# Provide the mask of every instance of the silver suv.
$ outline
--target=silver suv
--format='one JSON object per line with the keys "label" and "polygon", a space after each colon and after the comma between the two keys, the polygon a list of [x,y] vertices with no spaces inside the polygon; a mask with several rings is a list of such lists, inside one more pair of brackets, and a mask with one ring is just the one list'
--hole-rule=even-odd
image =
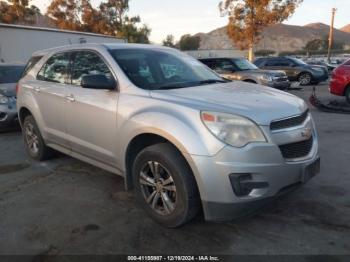
{"label": "silver suv", "polygon": [[18,91],[18,110],[27,152],[33,159],[41,161],[51,157],[54,149],[124,177],[126,190],[134,189],[137,200],[154,220],[168,227],[177,227],[189,221],[202,209],[206,220],[225,221],[252,212],[269,200],[307,181],[319,172],[318,141],[314,122],[304,101],[292,95],[270,88],[243,82],[227,82],[200,62],[176,50],[163,47],[147,45],[116,44],[104,45],[86,44],[58,48],[34,53],[31,67],[20,81]]}

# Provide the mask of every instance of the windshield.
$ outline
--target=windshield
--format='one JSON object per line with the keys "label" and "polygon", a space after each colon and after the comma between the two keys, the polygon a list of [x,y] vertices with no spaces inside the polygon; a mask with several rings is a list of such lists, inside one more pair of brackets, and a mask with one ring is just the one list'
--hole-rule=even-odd
{"label": "windshield", "polygon": [[291,60],[296,64],[299,65],[307,65],[305,62],[300,59],[296,58],[288,58]]}
{"label": "windshield", "polygon": [[0,84],[3,83],[17,83],[21,77],[22,73],[24,69],[24,66],[0,66]]}
{"label": "windshield", "polygon": [[241,71],[250,70],[255,70],[259,68],[257,67],[253,64],[247,60],[245,59],[234,59],[233,61],[237,68]]}
{"label": "windshield", "polygon": [[141,88],[151,90],[168,89],[181,88],[221,82],[226,82],[222,78],[198,61],[191,57],[177,51],[152,50],[148,49],[116,49],[110,51],[115,60],[133,84]]}

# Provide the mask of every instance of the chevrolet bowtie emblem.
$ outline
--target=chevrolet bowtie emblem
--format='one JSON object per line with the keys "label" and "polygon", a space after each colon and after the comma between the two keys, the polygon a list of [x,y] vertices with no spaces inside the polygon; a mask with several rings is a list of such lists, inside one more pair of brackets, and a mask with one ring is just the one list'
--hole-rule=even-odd
{"label": "chevrolet bowtie emblem", "polygon": [[305,138],[311,138],[312,134],[312,129],[310,128],[306,128],[301,132],[301,136]]}

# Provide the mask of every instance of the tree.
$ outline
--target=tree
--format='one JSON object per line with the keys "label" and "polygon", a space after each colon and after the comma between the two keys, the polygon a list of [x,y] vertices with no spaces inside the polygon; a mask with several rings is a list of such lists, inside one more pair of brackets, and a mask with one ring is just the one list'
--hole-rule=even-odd
{"label": "tree", "polygon": [[293,14],[296,8],[303,0],[224,0],[218,5],[223,16],[227,15],[229,17],[229,21],[227,29],[229,37],[233,40],[238,47],[242,49],[249,49],[249,59],[253,61],[253,48],[259,41],[262,30],[267,26],[283,22]]}
{"label": "tree", "polygon": [[29,5],[31,1],[29,0],[8,0],[7,2],[3,1],[0,1],[0,22],[4,23],[13,24],[31,24],[35,23],[35,16],[40,13],[40,11],[36,6],[32,5],[29,8]]}
{"label": "tree", "polygon": [[140,26],[141,20],[139,16],[130,17],[126,14],[129,10],[129,0],[108,0],[101,2],[97,8],[94,8],[91,4],[90,0],[53,0],[47,10],[47,15],[51,17],[58,28],[63,29],[82,31],[97,33],[126,38],[128,42],[149,43],[150,28],[145,25]]}
{"label": "tree", "polygon": [[317,51],[324,50],[324,40],[320,39],[314,39],[309,41],[308,41],[304,48],[308,53],[313,51]]}
{"label": "tree", "polygon": [[[308,55],[313,54],[327,54],[328,46],[328,37],[326,36],[322,39],[315,39],[308,41],[304,48],[303,48],[307,53]],[[343,43],[335,41],[333,43],[333,49],[336,50],[342,51],[344,48],[344,43]]]}
{"label": "tree", "polygon": [[82,22],[81,18],[83,15],[82,10],[83,12],[83,6],[89,2],[88,0],[81,0],[83,1],[75,0],[53,0],[47,9],[47,15],[52,18],[55,25],[57,27],[60,29],[73,30],[82,30]]}
{"label": "tree", "polygon": [[167,35],[165,39],[163,41],[163,46],[165,46],[173,48],[177,45],[175,45],[175,40],[173,35]]}
{"label": "tree", "polygon": [[200,45],[200,38],[197,36],[192,36],[188,34],[182,36],[178,44],[181,51],[182,50],[198,50]]}

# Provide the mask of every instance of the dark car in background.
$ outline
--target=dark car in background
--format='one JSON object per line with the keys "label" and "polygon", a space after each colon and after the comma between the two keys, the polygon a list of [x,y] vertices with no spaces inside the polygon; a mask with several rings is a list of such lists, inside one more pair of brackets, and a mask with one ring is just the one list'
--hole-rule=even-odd
{"label": "dark car in background", "polygon": [[208,58],[204,59],[198,59],[203,63],[215,71],[223,77],[230,80],[236,80],[259,84],[283,90],[289,88],[291,84],[290,83],[285,72],[281,71],[274,71],[262,70],[257,67],[244,58]]}
{"label": "dark car in background", "polygon": [[0,129],[2,129],[13,126],[17,123],[16,95],[16,85],[21,77],[25,67],[25,65],[7,64],[0,64]]}
{"label": "dark car in background", "polygon": [[325,62],[321,61],[309,60],[311,61],[307,61],[306,60],[307,64],[312,65],[318,65],[326,67],[328,70],[328,71],[330,75],[333,71],[338,65]]}
{"label": "dark car in background", "polygon": [[292,57],[266,57],[260,58],[253,63],[258,67],[262,69],[273,70],[283,70],[287,75],[290,81],[296,81],[300,82],[300,84],[304,86],[312,84],[317,84],[320,82],[326,81],[329,77],[328,71],[326,67],[317,65],[310,65],[306,63],[299,59]]}
{"label": "dark car in background", "polygon": [[349,104],[350,102],[350,60],[348,60],[348,61],[339,66],[333,71],[332,76],[330,83],[330,92],[335,95],[341,96],[345,96]]}

